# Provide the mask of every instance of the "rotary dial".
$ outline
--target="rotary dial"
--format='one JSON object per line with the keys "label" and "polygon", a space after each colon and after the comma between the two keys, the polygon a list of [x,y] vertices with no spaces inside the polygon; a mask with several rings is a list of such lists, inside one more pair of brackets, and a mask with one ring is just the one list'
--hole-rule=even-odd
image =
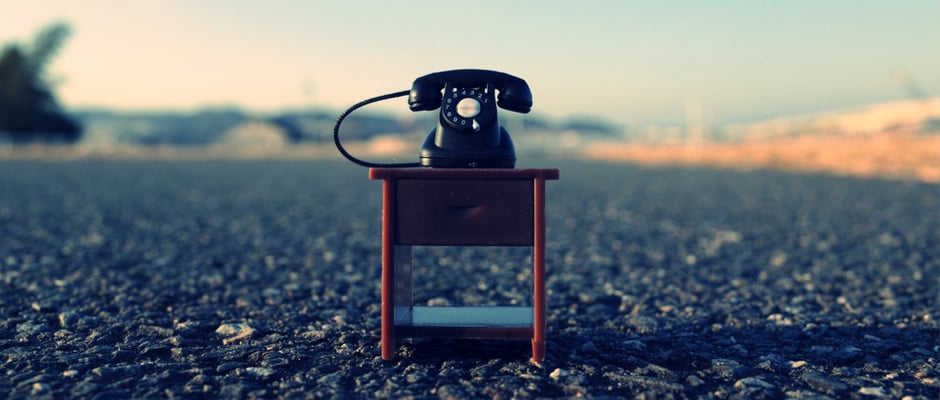
{"label": "rotary dial", "polygon": [[480,120],[486,117],[485,113],[490,99],[482,88],[456,88],[444,100],[442,105],[441,114],[442,118],[450,125],[459,130],[476,132],[480,130],[481,122]]}

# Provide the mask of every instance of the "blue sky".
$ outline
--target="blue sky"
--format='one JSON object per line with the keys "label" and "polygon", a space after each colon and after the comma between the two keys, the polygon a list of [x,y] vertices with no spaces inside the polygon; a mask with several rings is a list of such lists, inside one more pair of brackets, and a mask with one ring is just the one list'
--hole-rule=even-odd
{"label": "blue sky", "polygon": [[[552,117],[598,116],[623,125],[683,121],[687,103],[700,104],[706,122],[718,123],[849,107],[909,98],[897,77],[906,75],[930,97],[940,92],[940,2],[921,0],[875,1],[511,1],[442,2],[438,1],[152,1],[144,2],[39,0],[27,1],[0,0],[4,23],[0,27],[0,42],[28,41],[38,28],[56,19],[70,22],[75,32],[50,70],[60,80],[59,97],[69,107],[100,106],[131,110],[235,106],[265,112],[314,105],[340,109],[364,98],[408,88],[415,77],[435,71],[458,68],[496,69],[522,77],[531,84],[535,100],[534,112]],[[405,100],[379,105],[380,109],[407,112]]]}

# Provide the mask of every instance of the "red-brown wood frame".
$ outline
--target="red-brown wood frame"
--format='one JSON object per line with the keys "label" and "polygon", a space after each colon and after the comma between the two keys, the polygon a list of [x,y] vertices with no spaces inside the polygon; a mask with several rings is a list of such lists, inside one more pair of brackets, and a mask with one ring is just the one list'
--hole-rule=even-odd
{"label": "red-brown wood frame", "polygon": [[[559,179],[558,169],[478,169],[372,168],[369,173],[370,179],[383,180],[382,233],[382,262],[381,351],[383,359],[390,360],[395,357],[395,335],[415,336],[480,337],[507,338],[530,337],[532,346],[532,361],[541,362],[545,355],[546,306],[545,277],[545,181]],[[528,214],[522,209],[520,215],[532,215],[533,287],[532,324],[531,328],[489,326],[485,327],[433,326],[422,327],[406,326],[396,326],[395,317],[395,248],[398,243],[399,211],[401,207],[398,187],[401,180],[444,180],[458,182],[473,181],[501,181],[505,180],[528,181],[532,182],[532,213]],[[508,238],[509,246],[531,241]],[[501,245],[486,240],[471,244]],[[467,239],[461,238],[454,244],[464,244]],[[502,210],[510,215],[515,214],[513,210]],[[505,202],[497,204],[505,207]]]}

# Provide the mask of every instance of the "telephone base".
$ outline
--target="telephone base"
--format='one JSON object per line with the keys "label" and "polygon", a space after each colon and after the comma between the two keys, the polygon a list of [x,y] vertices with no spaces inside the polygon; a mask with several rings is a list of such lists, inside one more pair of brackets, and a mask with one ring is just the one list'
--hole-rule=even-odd
{"label": "telephone base", "polygon": [[501,127],[499,147],[487,149],[470,149],[464,148],[454,149],[442,148],[435,143],[437,129],[431,131],[422,146],[419,157],[421,166],[435,168],[514,168],[516,160],[514,146],[508,132]]}

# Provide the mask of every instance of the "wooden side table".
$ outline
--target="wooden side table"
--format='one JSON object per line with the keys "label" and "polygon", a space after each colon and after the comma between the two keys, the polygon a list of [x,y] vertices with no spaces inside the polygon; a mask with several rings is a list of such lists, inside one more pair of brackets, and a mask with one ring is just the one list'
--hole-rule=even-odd
{"label": "wooden side table", "polygon": [[[383,179],[382,275],[382,356],[386,361],[395,358],[395,337],[444,337],[465,338],[532,339],[532,361],[540,362],[544,359],[546,318],[545,287],[545,181],[559,179],[558,169],[480,169],[372,168],[369,174],[371,180]],[[470,246],[531,246],[533,250],[533,307],[423,307],[413,305],[411,248],[415,245]]]}

